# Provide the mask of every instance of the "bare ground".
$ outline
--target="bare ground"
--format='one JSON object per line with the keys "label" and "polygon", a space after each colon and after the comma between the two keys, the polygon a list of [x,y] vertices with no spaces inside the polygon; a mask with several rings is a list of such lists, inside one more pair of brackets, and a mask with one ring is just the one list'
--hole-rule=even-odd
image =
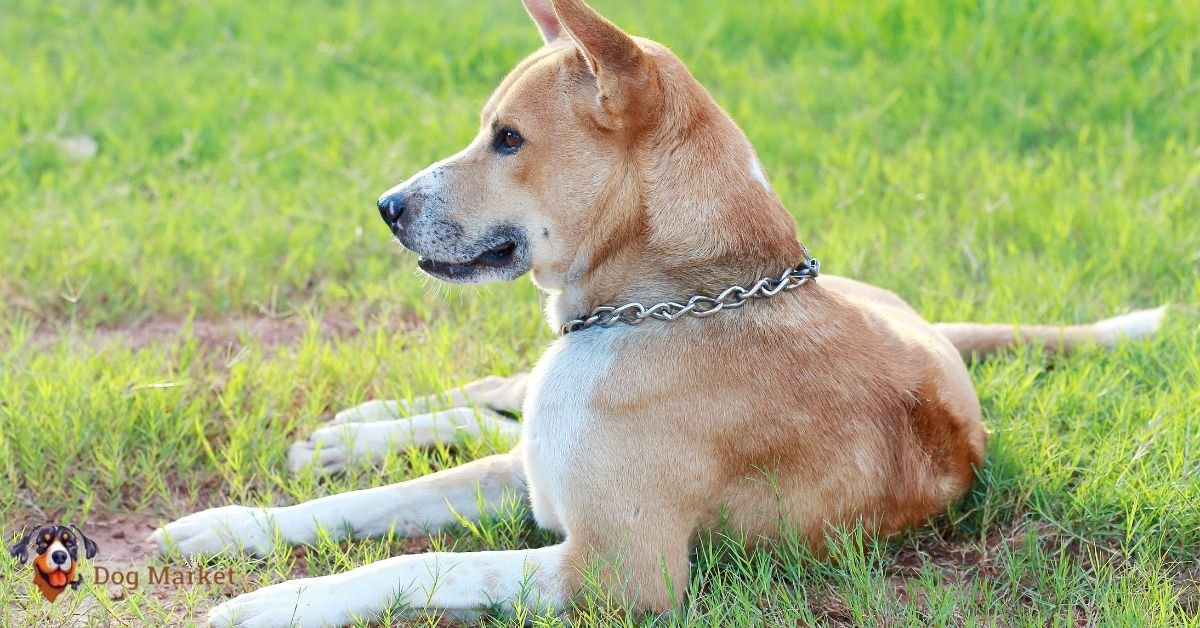
{"label": "bare ground", "polygon": [[[83,334],[69,324],[60,321],[44,322],[36,328],[29,342],[30,348],[47,349],[66,339],[96,349],[114,345],[125,346],[136,351],[176,341],[184,337],[184,332],[190,328],[190,336],[206,351],[219,352],[240,348],[252,341],[268,350],[295,344],[309,333],[309,319],[299,315],[273,315],[260,314],[235,316],[221,319],[168,317],[146,319],[115,326],[100,327]],[[383,329],[393,331],[418,327],[423,323],[413,315],[355,317],[347,312],[323,312],[317,319],[318,336],[323,339],[349,338],[369,330]],[[6,340],[0,335],[0,347]]]}

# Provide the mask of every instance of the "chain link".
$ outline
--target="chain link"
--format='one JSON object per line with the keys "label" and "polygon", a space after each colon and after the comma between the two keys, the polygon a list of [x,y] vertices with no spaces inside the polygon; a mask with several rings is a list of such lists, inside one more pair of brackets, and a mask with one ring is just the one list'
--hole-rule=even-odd
{"label": "chain link", "polygon": [[765,277],[759,280],[749,289],[736,285],[727,288],[715,296],[695,295],[685,303],[665,302],[648,307],[635,302],[617,306],[601,306],[594,309],[588,316],[567,321],[560,326],[559,333],[563,335],[595,326],[610,327],[619,322],[636,326],[650,318],[671,322],[686,315],[704,319],[723,310],[740,308],[748,301],[755,298],[768,298],[798,287],[818,277],[821,263],[816,259],[806,258],[804,262],[783,272],[779,277]]}

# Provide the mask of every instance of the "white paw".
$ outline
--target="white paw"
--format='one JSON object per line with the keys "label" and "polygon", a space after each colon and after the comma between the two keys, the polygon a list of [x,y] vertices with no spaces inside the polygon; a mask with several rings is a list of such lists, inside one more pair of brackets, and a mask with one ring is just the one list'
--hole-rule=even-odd
{"label": "white paw", "polygon": [[308,439],[294,443],[288,451],[289,468],[295,473],[311,464],[324,473],[338,472],[349,466],[382,460],[389,452],[399,452],[410,446],[428,447],[441,443],[454,443],[460,433],[466,435],[479,433],[480,416],[471,408],[456,408],[447,411],[416,416],[406,419],[375,421],[364,423],[335,424],[316,430]]}
{"label": "white paw", "polygon": [[[310,465],[325,473],[338,472],[353,464],[381,459],[392,448],[386,436],[397,431],[395,424],[408,423],[407,418],[394,421],[383,421],[332,425],[317,430],[305,440],[295,442],[288,450],[288,462],[291,472],[297,472]],[[403,443],[396,443],[399,448]]]}
{"label": "white paw", "polygon": [[241,595],[211,609],[206,617],[208,626],[224,628],[231,626],[250,628],[260,628],[280,626],[299,626],[303,627],[340,626],[352,618],[346,617],[343,608],[344,596],[339,595],[332,583],[321,582],[325,578],[308,578],[284,582]]}
{"label": "white paw", "polygon": [[182,518],[156,530],[149,538],[157,544],[160,553],[167,554],[170,547],[178,548],[181,555],[190,557],[215,555],[224,552],[243,552],[264,557],[273,549],[275,538],[275,529],[263,509],[232,505],[202,511]]}
{"label": "white paw", "polygon": [[345,469],[348,462],[348,449],[344,443],[344,439],[339,436],[331,439],[327,436],[336,436],[327,432],[333,429],[342,430],[349,429],[349,426],[338,425],[320,429],[314,432],[308,439],[294,442],[289,448],[287,454],[289,471],[296,473],[311,465],[318,471],[324,473],[335,473]]}

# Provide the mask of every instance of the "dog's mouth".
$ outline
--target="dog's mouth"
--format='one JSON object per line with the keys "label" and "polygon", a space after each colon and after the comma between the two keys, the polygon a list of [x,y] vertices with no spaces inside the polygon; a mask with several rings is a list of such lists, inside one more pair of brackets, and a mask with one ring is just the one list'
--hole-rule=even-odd
{"label": "dog's mouth", "polygon": [[435,277],[450,282],[472,282],[513,279],[528,270],[524,243],[518,233],[509,237],[505,237],[466,261],[442,261],[427,255],[421,255],[418,260],[418,267],[423,271]]}
{"label": "dog's mouth", "polygon": [[60,588],[65,588],[68,583],[68,573],[57,569],[50,572],[45,572],[39,566],[37,570],[40,576],[52,587],[62,589]]}
{"label": "dog's mouth", "polygon": [[485,251],[473,259],[463,263],[443,262],[424,256],[419,257],[418,266],[426,272],[451,278],[474,272],[481,268],[503,268],[511,264],[517,249],[517,243],[513,241],[506,241]]}

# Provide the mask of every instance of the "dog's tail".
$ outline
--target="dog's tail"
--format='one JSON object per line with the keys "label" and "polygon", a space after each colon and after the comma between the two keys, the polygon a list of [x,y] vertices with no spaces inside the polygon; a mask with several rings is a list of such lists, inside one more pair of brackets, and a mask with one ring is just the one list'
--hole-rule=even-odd
{"label": "dog's tail", "polygon": [[1065,353],[1088,344],[1099,344],[1103,346],[1113,346],[1122,338],[1137,339],[1151,336],[1157,332],[1163,321],[1167,306],[1154,309],[1142,310],[1089,324],[1068,326],[987,324],[975,323],[935,323],[937,330],[947,337],[964,358],[981,357],[1012,347],[1021,342],[1040,347],[1048,353]]}

